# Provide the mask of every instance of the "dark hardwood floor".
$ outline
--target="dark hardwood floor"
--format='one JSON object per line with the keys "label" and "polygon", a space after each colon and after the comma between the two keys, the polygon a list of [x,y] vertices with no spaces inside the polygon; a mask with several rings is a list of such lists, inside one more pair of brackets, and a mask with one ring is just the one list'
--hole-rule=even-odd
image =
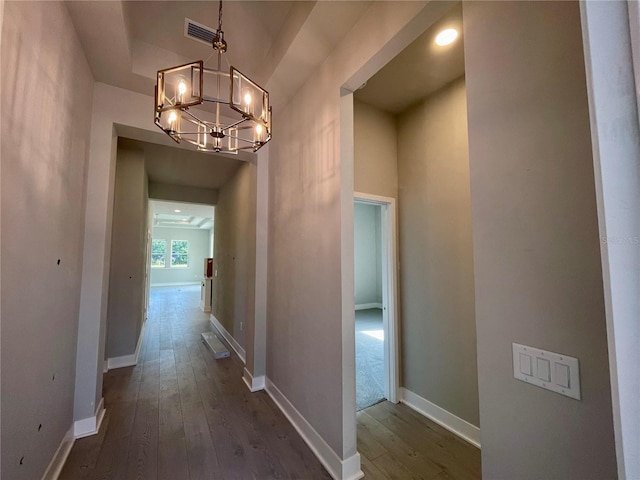
{"label": "dark hardwood floor", "polygon": [[[330,479],[328,474],[305,443],[264,391],[251,393],[241,380],[243,364],[232,351],[231,358],[216,361],[200,340],[200,333],[209,329],[208,316],[199,309],[199,288],[152,288],[150,314],[145,329],[138,366],[113,370],[104,375],[103,394],[107,411],[99,434],[76,440],[59,480],[155,479],[180,480],[211,479]],[[406,407],[385,402],[358,413],[358,448],[362,455],[362,468],[368,479],[480,479],[479,451]]]}
{"label": "dark hardwood floor", "polygon": [[481,480],[480,450],[406,406],[385,401],[363,410],[357,413],[357,443],[361,458],[361,467],[366,479],[413,479],[436,480],[452,479],[461,480]]}
{"label": "dark hardwood floor", "polygon": [[200,290],[194,287],[178,289],[160,288],[152,290],[151,309],[145,329],[140,361],[137,366],[109,371],[104,378],[103,393],[107,412],[98,435],[77,440],[59,479],[145,479],[149,480],[246,479],[330,478],[318,460],[265,392],[251,393],[242,380],[243,364],[234,353],[231,358],[216,361],[200,340],[200,333],[209,329],[208,316],[199,309]]}

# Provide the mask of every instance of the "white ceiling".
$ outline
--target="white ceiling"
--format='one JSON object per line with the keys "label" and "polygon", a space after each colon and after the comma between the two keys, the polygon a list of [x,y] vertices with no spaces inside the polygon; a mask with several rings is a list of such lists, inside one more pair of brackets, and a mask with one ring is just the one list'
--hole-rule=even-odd
{"label": "white ceiling", "polygon": [[[462,30],[462,8],[460,2],[452,3],[452,9],[440,20],[435,23],[411,44],[370,79],[362,89],[355,92],[354,96],[358,100],[393,114],[398,114],[464,74],[464,50]],[[460,34],[455,42],[445,47],[436,46],[435,41],[436,34],[446,28],[455,28]]]}
{"label": "white ceiling", "polygon": [[[96,81],[101,82],[153,96],[157,70],[197,60],[206,60],[214,50],[204,44],[184,37],[184,25],[185,17],[210,27],[217,28],[218,1],[150,1],[91,0],[87,1],[70,1],[66,4]],[[226,60],[254,80],[266,87],[277,69],[277,81],[270,83],[283,86],[270,97],[274,106],[283,105],[341,40],[370,5],[371,1],[255,1],[233,0],[223,2],[223,28],[228,45]]]}
{"label": "white ceiling", "polygon": [[186,228],[199,229],[212,229],[214,221],[214,207],[209,205],[202,205],[189,203],[175,202],[171,202],[156,200],[150,200],[149,204],[152,212],[153,222],[154,227]]}
{"label": "white ceiling", "polygon": [[[185,17],[216,30],[218,25],[218,1],[160,1],[125,1],[123,5],[125,18],[129,27],[130,38],[176,53],[192,60],[205,59],[213,52],[211,47],[185,37],[183,33]],[[223,29],[229,48],[226,55],[230,63],[235,64],[242,70],[241,64],[249,66],[258,65],[263,61],[294,3],[290,1],[231,1],[223,3]]]}
{"label": "white ceiling", "polygon": [[[184,37],[185,17],[215,29],[217,25],[218,1],[162,1],[80,0],[66,3],[96,81],[153,96],[157,70],[209,57],[213,51],[209,46]],[[226,60],[263,86],[269,87],[271,100],[275,107],[274,120],[277,124],[278,105],[284,105],[315,69],[331,52],[371,5],[372,1],[266,1],[227,0],[223,4],[223,28],[229,47]],[[357,99],[396,114],[465,73],[462,37],[449,47],[436,47],[432,41],[436,33],[447,26],[454,26],[462,33],[461,2],[451,2],[451,11],[368,81],[366,88],[356,93]],[[158,136],[144,140],[167,144]]]}

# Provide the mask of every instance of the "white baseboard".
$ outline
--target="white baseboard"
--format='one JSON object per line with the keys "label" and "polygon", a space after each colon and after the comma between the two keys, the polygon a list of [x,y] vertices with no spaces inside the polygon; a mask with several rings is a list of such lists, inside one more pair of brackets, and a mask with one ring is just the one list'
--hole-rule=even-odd
{"label": "white baseboard", "polygon": [[248,371],[245,366],[243,376],[243,380],[251,392],[256,392],[265,389],[265,376],[263,375],[255,377]]}
{"label": "white baseboard", "polygon": [[360,468],[360,456],[358,452],[343,461],[339,457],[307,420],[302,416],[286,397],[273,383],[269,378],[266,378],[266,390],[269,395],[310,448],[332,477],[334,480],[356,480],[362,478],[364,475]]}
{"label": "white baseboard", "polygon": [[75,441],[74,432],[74,426],[72,425],[66,433],[47,468],[41,480],[57,480],[63,468]]}
{"label": "white baseboard", "polygon": [[73,434],[76,440],[77,439],[93,435],[98,433],[106,411],[104,408],[104,398],[101,398],[94,416],[80,420],[74,422],[73,429]]}
{"label": "white baseboard", "polygon": [[359,310],[372,309],[376,308],[378,309],[382,309],[383,307],[382,303],[367,303],[365,304],[359,304],[355,305],[355,311]]}
{"label": "white baseboard", "polygon": [[210,322],[213,328],[218,331],[240,358],[245,365],[246,363],[246,352],[245,350],[226,329],[216,317],[212,313],[210,316]]}
{"label": "white baseboard", "polygon": [[401,402],[450,431],[464,440],[481,449],[480,436],[480,429],[474,425],[462,419],[413,392],[405,388],[401,388]]}
{"label": "white baseboard", "polygon": [[154,283],[150,284],[150,287],[167,287],[186,286],[197,285],[201,285],[201,281],[196,281],[194,282],[178,282],[158,283]]}
{"label": "white baseboard", "polygon": [[142,325],[137,343],[136,349],[133,354],[117,357],[109,358],[106,365],[107,371],[109,370],[137,365],[139,358],[141,347],[145,329],[146,320]]}

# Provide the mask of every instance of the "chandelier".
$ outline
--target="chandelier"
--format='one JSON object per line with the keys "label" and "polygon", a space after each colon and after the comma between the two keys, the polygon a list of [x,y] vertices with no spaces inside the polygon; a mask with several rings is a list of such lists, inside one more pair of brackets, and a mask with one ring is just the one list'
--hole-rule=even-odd
{"label": "chandelier", "polygon": [[[205,67],[202,60],[158,71],[155,93],[155,124],[178,143],[185,141],[195,146],[197,151],[236,154],[241,150],[250,150],[255,152],[271,139],[271,110],[268,92],[233,67],[226,71],[221,68],[222,54],[226,52],[227,46],[222,29],[222,0],[219,0],[218,28],[213,37],[212,46],[217,57],[217,65],[215,69]],[[200,106],[197,110],[191,107]]]}

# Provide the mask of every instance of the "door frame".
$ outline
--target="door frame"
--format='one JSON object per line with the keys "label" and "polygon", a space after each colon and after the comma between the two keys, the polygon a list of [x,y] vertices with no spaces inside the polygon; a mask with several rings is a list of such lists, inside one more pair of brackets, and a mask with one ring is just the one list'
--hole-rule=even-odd
{"label": "door frame", "polygon": [[384,344],[385,386],[385,396],[391,403],[399,403],[399,380],[400,376],[399,361],[399,343],[398,289],[397,222],[396,199],[388,197],[358,192],[354,192],[354,203],[359,203],[380,206],[381,213],[382,261],[382,293]]}
{"label": "door frame", "polygon": [[[146,261],[145,265],[144,282],[144,298],[143,321],[143,325],[147,321],[148,317],[150,296],[150,285],[151,281],[150,277],[151,269],[151,256],[152,234],[152,230],[148,228],[147,230],[147,234],[145,250],[145,255]],[[148,201],[148,206],[150,203]]]}

